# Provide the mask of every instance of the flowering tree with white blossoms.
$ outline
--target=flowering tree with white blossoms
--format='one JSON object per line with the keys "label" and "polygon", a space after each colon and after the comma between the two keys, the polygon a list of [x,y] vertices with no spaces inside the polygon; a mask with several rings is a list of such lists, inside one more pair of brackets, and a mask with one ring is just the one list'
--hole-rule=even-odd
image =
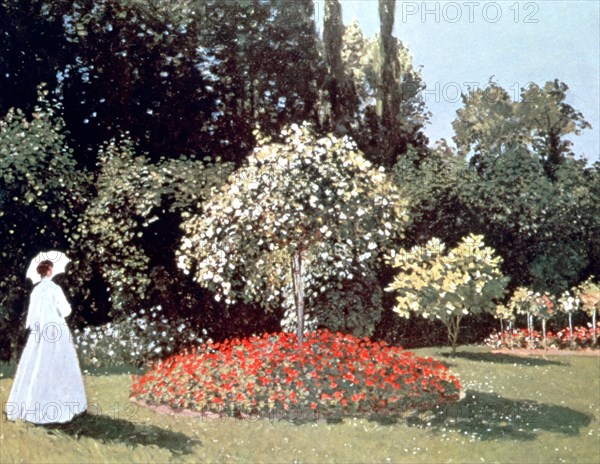
{"label": "flowering tree with white blossoms", "polygon": [[534,345],[533,338],[534,324],[533,320],[534,316],[540,318],[542,322],[543,335],[544,339],[544,348],[547,344],[546,331],[546,326],[547,320],[554,314],[554,304],[551,296],[545,293],[534,292],[530,289],[526,287],[518,287],[514,292],[508,304],[509,309],[517,314],[526,315],[527,319],[528,332],[529,336],[529,345],[532,349]]}
{"label": "flowering tree with white blossoms", "polygon": [[527,287],[518,287],[514,292],[508,304],[510,310],[517,314],[526,315],[530,347],[533,347],[533,318],[537,313],[537,307],[534,303],[535,293]]}
{"label": "flowering tree with white blossoms", "polygon": [[597,337],[596,333],[597,327],[597,312],[600,307],[600,283],[594,281],[595,277],[591,275],[587,280],[581,283],[574,291],[581,302],[582,309],[590,316],[592,317],[593,337],[593,344],[596,345],[597,341]]}
{"label": "flowering tree with white blossoms", "polygon": [[525,314],[527,317],[527,331],[529,335],[529,341],[530,347],[533,343],[533,317],[537,309],[533,303],[534,294],[533,291],[526,287],[518,287],[513,293],[508,304],[508,309],[515,314]]}
{"label": "flowering tree with white blossoms", "polygon": [[580,301],[578,297],[571,294],[571,292],[567,290],[562,293],[559,299],[559,307],[562,312],[567,314],[569,323],[569,336],[572,343],[573,337],[573,330],[572,317],[573,313],[579,309]]}
{"label": "flowering tree with white blossoms", "polygon": [[385,290],[397,292],[397,305],[392,309],[402,317],[409,317],[412,310],[425,318],[441,320],[448,330],[448,336],[452,346],[452,352],[455,356],[461,319],[466,315],[494,311],[496,307],[494,300],[500,298],[503,294],[509,278],[504,277],[499,269],[501,258],[495,256],[494,250],[484,245],[483,236],[471,234],[461,240],[456,247],[447,252],[443,243],[437,238],[432,239],[424,246],[415,246],[410,251],[402,250],[392,256],[392,265],[401,270]]}
{"label": "flowering tree with white blossoms", "polygon": [[494,317],[500,321],[501,332],[504,332],[504,326],[503,321],[508,321],[508,331],[512,330],[512,325],[515,319],[515,315],[511,308],[507,306],[502,304],[498,304],[495,309]]}
{"label": "flowering tree with white blossoms", "polygon": [[293,292],[296,311],[298,341],[302,345],[305,294],[317,295],[342,278],[352,278],[352,269],[368,266],[391,240],[401,235],[408,221],[406,204],[383,168],[377,169],[363,157],[352,140],[329,135],[320,138],[313,134],[308,123],[299,126],[294,124],[282,131],[280,141],[259,138],[258,145],[242,167],[230,175],[228,182],[219,194],[213,196],[204,204],[202,213],[189,218],[183,225],[184,237],[178,253],[179,266],[202,284],[214,290],[217,298],[232,304],[238,298],[263,304],[267,308],[282,305],[288,295]]}
{"label": "flowering tree with white blossoms", "polygon": [[553,315],[555,311],[555,305],[553,301],[554,297],[552,295],[545,293],[541,294],[536,292],[534,303],[537,308],[537,316],[541,318],[542,324],[542,328],[544,343],[544,349],[548,348],[547,347],[547,322]]}

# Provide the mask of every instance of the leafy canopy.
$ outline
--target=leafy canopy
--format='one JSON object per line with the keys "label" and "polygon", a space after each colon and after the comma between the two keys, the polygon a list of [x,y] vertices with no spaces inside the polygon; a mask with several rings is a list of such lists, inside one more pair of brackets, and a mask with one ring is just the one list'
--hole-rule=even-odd
{"label": "leafy canopy", "polygon": [[446,325],[454,350],[461,322],[464,315],[495,311],[495,300],[502,296],[508,280],[500,271],[501,258],[496,256],[494,250],[484,245],[482,236],[471,234],[460,241],[457,246],[446,252],[446,246],[438,239],[432,239],[424,246],[415,246],[410,251],[402,250],[392,257],[392,265],[400,270],[386,290],[397,292],[396,304],[393,310],[403,317],[410,317],[411,310],[430,320],[439,319]]}
{"label": "leafy canopy", "polygon": [[514,292],[508,304],[508,309],[514,314],[526,315],[539,317],[543,319],[547,319],[553,315],[555,310],[553,301],[551,296],[545,293],[536,292],[526,287],[518,287]]}
{"label": "leafy canopy", "polygon": [[600,306],[600,284],[595,280],[595,276],[590,276],[587,280],[581,283],[574,291],[581,302],[581,307],[588,315],[592,315]]}
{"label": "leafy canopy", "polygon": [[72,151],[66,141],[64,123],[59,115],[61,107],[47,100],[47,91],[39,86],[37,104],[30,118],[21,111],[12,109],[0,120],[0,235],[2,242],[0,253],[2,264],[0,271],[0,329],[6,336],[0,344],[0,358],[6,359],[17,350],[8,348],[22,335],[14,327],[20,327],[25,301],[25,271],[31,259],[42,250],[57,249],[69,252],[70,237],[77,223],[77,218],[87,203],[90,178],[86,172],[77,169]]}
{"label": "leafy canopy", "polygon": [[528,148],[539,158],[548,177],[555,180],[555,170],[572,154],[571,148],[572,143],[564,137],[572,134],[579,135],[583,129],[592,128],[581,113],[566,103],[568,85],[557,80],[547,82],[542,88],[533,82],[520,90],[520,99],[514,98],[502,87],[490,80],[484,89],[472,89],[467,95],[463,95],[464,108],[457,110],[457,117],[452,124],[456,134],[454,139],[461,155],[474,154],[470,162],[480,170],[484,172],[489,161],[509,149]]}
{"label": "leafy canopy", "polygon": [[179,252],[179,265],[186,272],[193,273],[195,279],[217,292],[217,298],[225,297],[229,304],[237,298],[260,302],[268,307],[283,304],[291,289],[290,261],[294,254],[300,254],[305,265],[304,278],[308,296],[324,291],[332,281],[352,277],[352,270],[369,264],[390,240],[402,234],[407,222],[406,205],[383,168],[376,169],[361,154],[352,140],[333,136],[316,137],[308,124],[294,125],[282,131],[280,142],[263,139],[242,168],[233,173],[224,189],[205,203],[201,214],[195,215],[183,224],[184,236]]}
{"label": "leafy canopy", "polygon": [[[169,227],[176,229],[176,224],[194,212],[198,206],[216,190],[231,171],[233,165],[217,160],[204,162],[183,157],[179,159],[162,159],[157,163],[152,163],[146,156],[136,155],[135,146],[128,138],[113,139],[103,147],[99,154],[100,168],[95,184],[96,195],[92,198],[72,237],[76,249],[81,250],[79,259],[75,259],[73,264],[81,287],[85,288],[96,270],[106,282],[111,300],[113,316],[120,315],[130,304],[137,304],[146,298],[152,285],[152,270],[158,265],[166,266],[165,259],[172,259],[176,241],[170,243],[156,234],[161,231],[155,225],[166,218],[170,218]],[[162,255],[158,255],[156,247],[158,238],[163,239],[161,245]],[[185,295],[176,295],[183,300]]]}

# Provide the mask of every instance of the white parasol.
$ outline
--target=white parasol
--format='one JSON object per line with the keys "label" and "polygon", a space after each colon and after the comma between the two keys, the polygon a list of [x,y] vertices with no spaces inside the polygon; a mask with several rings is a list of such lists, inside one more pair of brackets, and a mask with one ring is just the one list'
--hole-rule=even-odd
{"label": "white parasol", "polygon": [[41,252],[33,258],[27,270],[26,277],[30,279],[35,284],[41,281],[41,277],[37,272],[36,268],[42,261],[47,260],[52,261],[53,267],[52,276],[60,273],[64,273],[66,265],[71,261],[64,253],[54,250],[46,251]]}

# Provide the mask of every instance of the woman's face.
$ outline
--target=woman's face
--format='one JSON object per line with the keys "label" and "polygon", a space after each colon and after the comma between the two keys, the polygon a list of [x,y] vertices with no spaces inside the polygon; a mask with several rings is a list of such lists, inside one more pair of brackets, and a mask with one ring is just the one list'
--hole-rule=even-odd
{"label": "woman's face", "polygon": [[46,275],[48,277],[50,277],[52,275],[53,269],[54,268],[50,267],[47,272]]}

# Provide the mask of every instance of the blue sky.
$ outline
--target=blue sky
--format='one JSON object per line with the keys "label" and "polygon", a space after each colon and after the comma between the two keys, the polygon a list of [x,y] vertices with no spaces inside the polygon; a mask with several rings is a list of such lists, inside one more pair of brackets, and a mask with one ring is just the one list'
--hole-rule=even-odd
{"label": "blue sky", "polygon": [[[571,136],[576,154],[592,161],[598,160],[600,149],[600,0],[488,1],[407,1],[397,0],[394,34],[411,50],[415,66],[423,66],[422,73],[427,86],[424,97],[432,117],[426,132],[432,142],[440,138],[450,141],[453,134],[451,123],[458,108],[462,107],[459,92],[467,92],[469,82],[484,88],[490,76],[516,99],[520,88],[532,82],[542,85],[549,80],[559,79],[569,86],[567,102],[582,113],[592,127],[578,136]],[[378,0],[341,0],[345,25],[358,18],[365,35],[371,36],[379,31]],[[325,0],[315,0],[316,19],[322,21]]]}

